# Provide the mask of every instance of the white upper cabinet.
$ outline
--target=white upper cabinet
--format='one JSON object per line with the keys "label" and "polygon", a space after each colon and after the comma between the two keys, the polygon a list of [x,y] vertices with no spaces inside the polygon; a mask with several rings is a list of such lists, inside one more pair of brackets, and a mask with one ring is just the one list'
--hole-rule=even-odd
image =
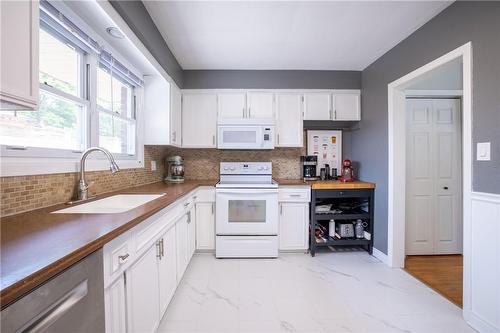
{"label": "white upper cabinet", "polygon": [[144,76],[144,144],[149,145],[166,145],[170,144],[171,136],[169,129],[170,127],[170,120],[171,90],[170,83],[163,77],[159,75]]}
{"label": "white upper cabinet", "polygon": [[303,94],[299,93],[276,93],[276,147],[303,147]]}
{"label": "white upper cabinet", "polygon": [[360,90],[336,90],[333,94],[333,120],[345,120],[356,121],[361,119],[360,110]]}
{"label": "white upper cabinet", "polygon": [[217,95],[214,93],[184,93],[182,101],[182,147],[189,148],[216,148],[217,115]]}
{"label": "white upper cabinet", "polygon": [[38,1],[0,1],[0,70],[1,74],[0,79],[0,109],[19,109],[24,110],[37,108],[38,104],[39,84],[38,86],[39,32],[39,5]]}
{"label": "white upper cabinet", "polygon": [[218,115],[219,119],[239,119],[246,118],[247,113],[246,96],[246,92],[224,92],[218,94]]}
{"label": "white upper cabinet", "polygon": [[182,134],[181,127],[181,108],[182,104],[181,99],[182,97],[180,89],[174,84],[171,84],[171,89],[170,94],[171,98],[170,117],[170,135],[171,137],[170,144],[174,146],[180,147],[181,145]]}
{"label": "white upper cabinet", "polygon": [[257,119],[270,119],[274,118],[274,93],[270,92],[248,92],[247,97],[248,105],[246,118]]}
{"label": "white upper cabinet", "polygon": [[305,111],[304,120],[332,120],[332,108],[331,104],[332,95],[330,91],[326,91],[324,92],[308,92],[304,93],[304,105]]}

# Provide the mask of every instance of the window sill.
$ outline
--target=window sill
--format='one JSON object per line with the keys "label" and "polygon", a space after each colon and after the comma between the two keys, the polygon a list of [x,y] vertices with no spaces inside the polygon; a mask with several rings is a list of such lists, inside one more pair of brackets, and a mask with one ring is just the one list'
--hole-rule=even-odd
{"label": "window sill", "polygon": [[[19,157],[8,157],[2,156],[0,160],[0,177],[20,176],[41,175],[46,174],[69,173],[78,172],[80,171],[79,162],[79,158],[51,158]],[[86,171],[100,171],[109,170],[109,161],[106,159],[89,158],[86,162]],[[138,159],[116,159],[116,162],[121,169],[144,168],[144,156],[138,156]]]}

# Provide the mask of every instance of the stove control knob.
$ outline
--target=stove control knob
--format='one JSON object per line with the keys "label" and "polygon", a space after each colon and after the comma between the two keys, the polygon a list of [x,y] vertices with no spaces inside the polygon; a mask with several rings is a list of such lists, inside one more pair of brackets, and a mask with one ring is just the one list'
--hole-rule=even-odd
{"label": "stove control knob", "polygon": [[222,168],[226,171],[228,170],[228,167],[226,167]]}
{"label": "stove control knob", "polygon": [[235,167],[230,167],[230,170],[233,171],[235,170]]}
{"label": "stove control knob", "polygon": [[264,167],[260,166],[259,165],[258,170],[264,170]]}
{"label": "stove control knob", "polygon": [[265,170],[269,170],[269,167],[267,166],[264,167]]}

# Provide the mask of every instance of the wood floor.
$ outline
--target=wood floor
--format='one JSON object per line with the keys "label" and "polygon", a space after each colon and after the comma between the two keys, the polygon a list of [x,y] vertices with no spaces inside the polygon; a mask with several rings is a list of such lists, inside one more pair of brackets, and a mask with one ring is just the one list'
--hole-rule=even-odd
{"label": "wood floor", "polygon": [[417,256],[406,256],[405,265],[405,270],[412,275],[460,307],[463,306],[463,255],[419,255]]}

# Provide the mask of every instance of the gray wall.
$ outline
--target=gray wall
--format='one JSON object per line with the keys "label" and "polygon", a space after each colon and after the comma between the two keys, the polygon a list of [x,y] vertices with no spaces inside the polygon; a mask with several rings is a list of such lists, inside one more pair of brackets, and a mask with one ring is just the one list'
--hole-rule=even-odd
{"label": "gray wall", "polygon": [[182,89],[183,82],[183,73],[182,69],[166,43],[161,34],[155,25],[149,14],[141,1],[133,0],[122,1],[111,0],[110,2],[113,7],[125,21],[153,56],[163,68]]}
{"label": "gray wall", "polygon": [[246,89],[330,89],[336,88],[347,89],[361,89],[361,71],[322,71],[300,70],[184,70],[184,89],[219,89],[223,88]]}
{"label": "gray wall", "polygon": [[353,158],[361,163],[360,174],[363,179],[377,182],[375,213],[375,248],[387,253],[387,186],[388,151],[387,84],[471,40],[473,47],[473,141],[475,158],[475,146],[477,142],[490,141],[492,145],[492,162],[473,162],[473,190],[500,194],[500,2],[467,2],[457,1],[419,29],[368,67],[362,73],[362,119],[359,131],[353,132],[352,143]]}

